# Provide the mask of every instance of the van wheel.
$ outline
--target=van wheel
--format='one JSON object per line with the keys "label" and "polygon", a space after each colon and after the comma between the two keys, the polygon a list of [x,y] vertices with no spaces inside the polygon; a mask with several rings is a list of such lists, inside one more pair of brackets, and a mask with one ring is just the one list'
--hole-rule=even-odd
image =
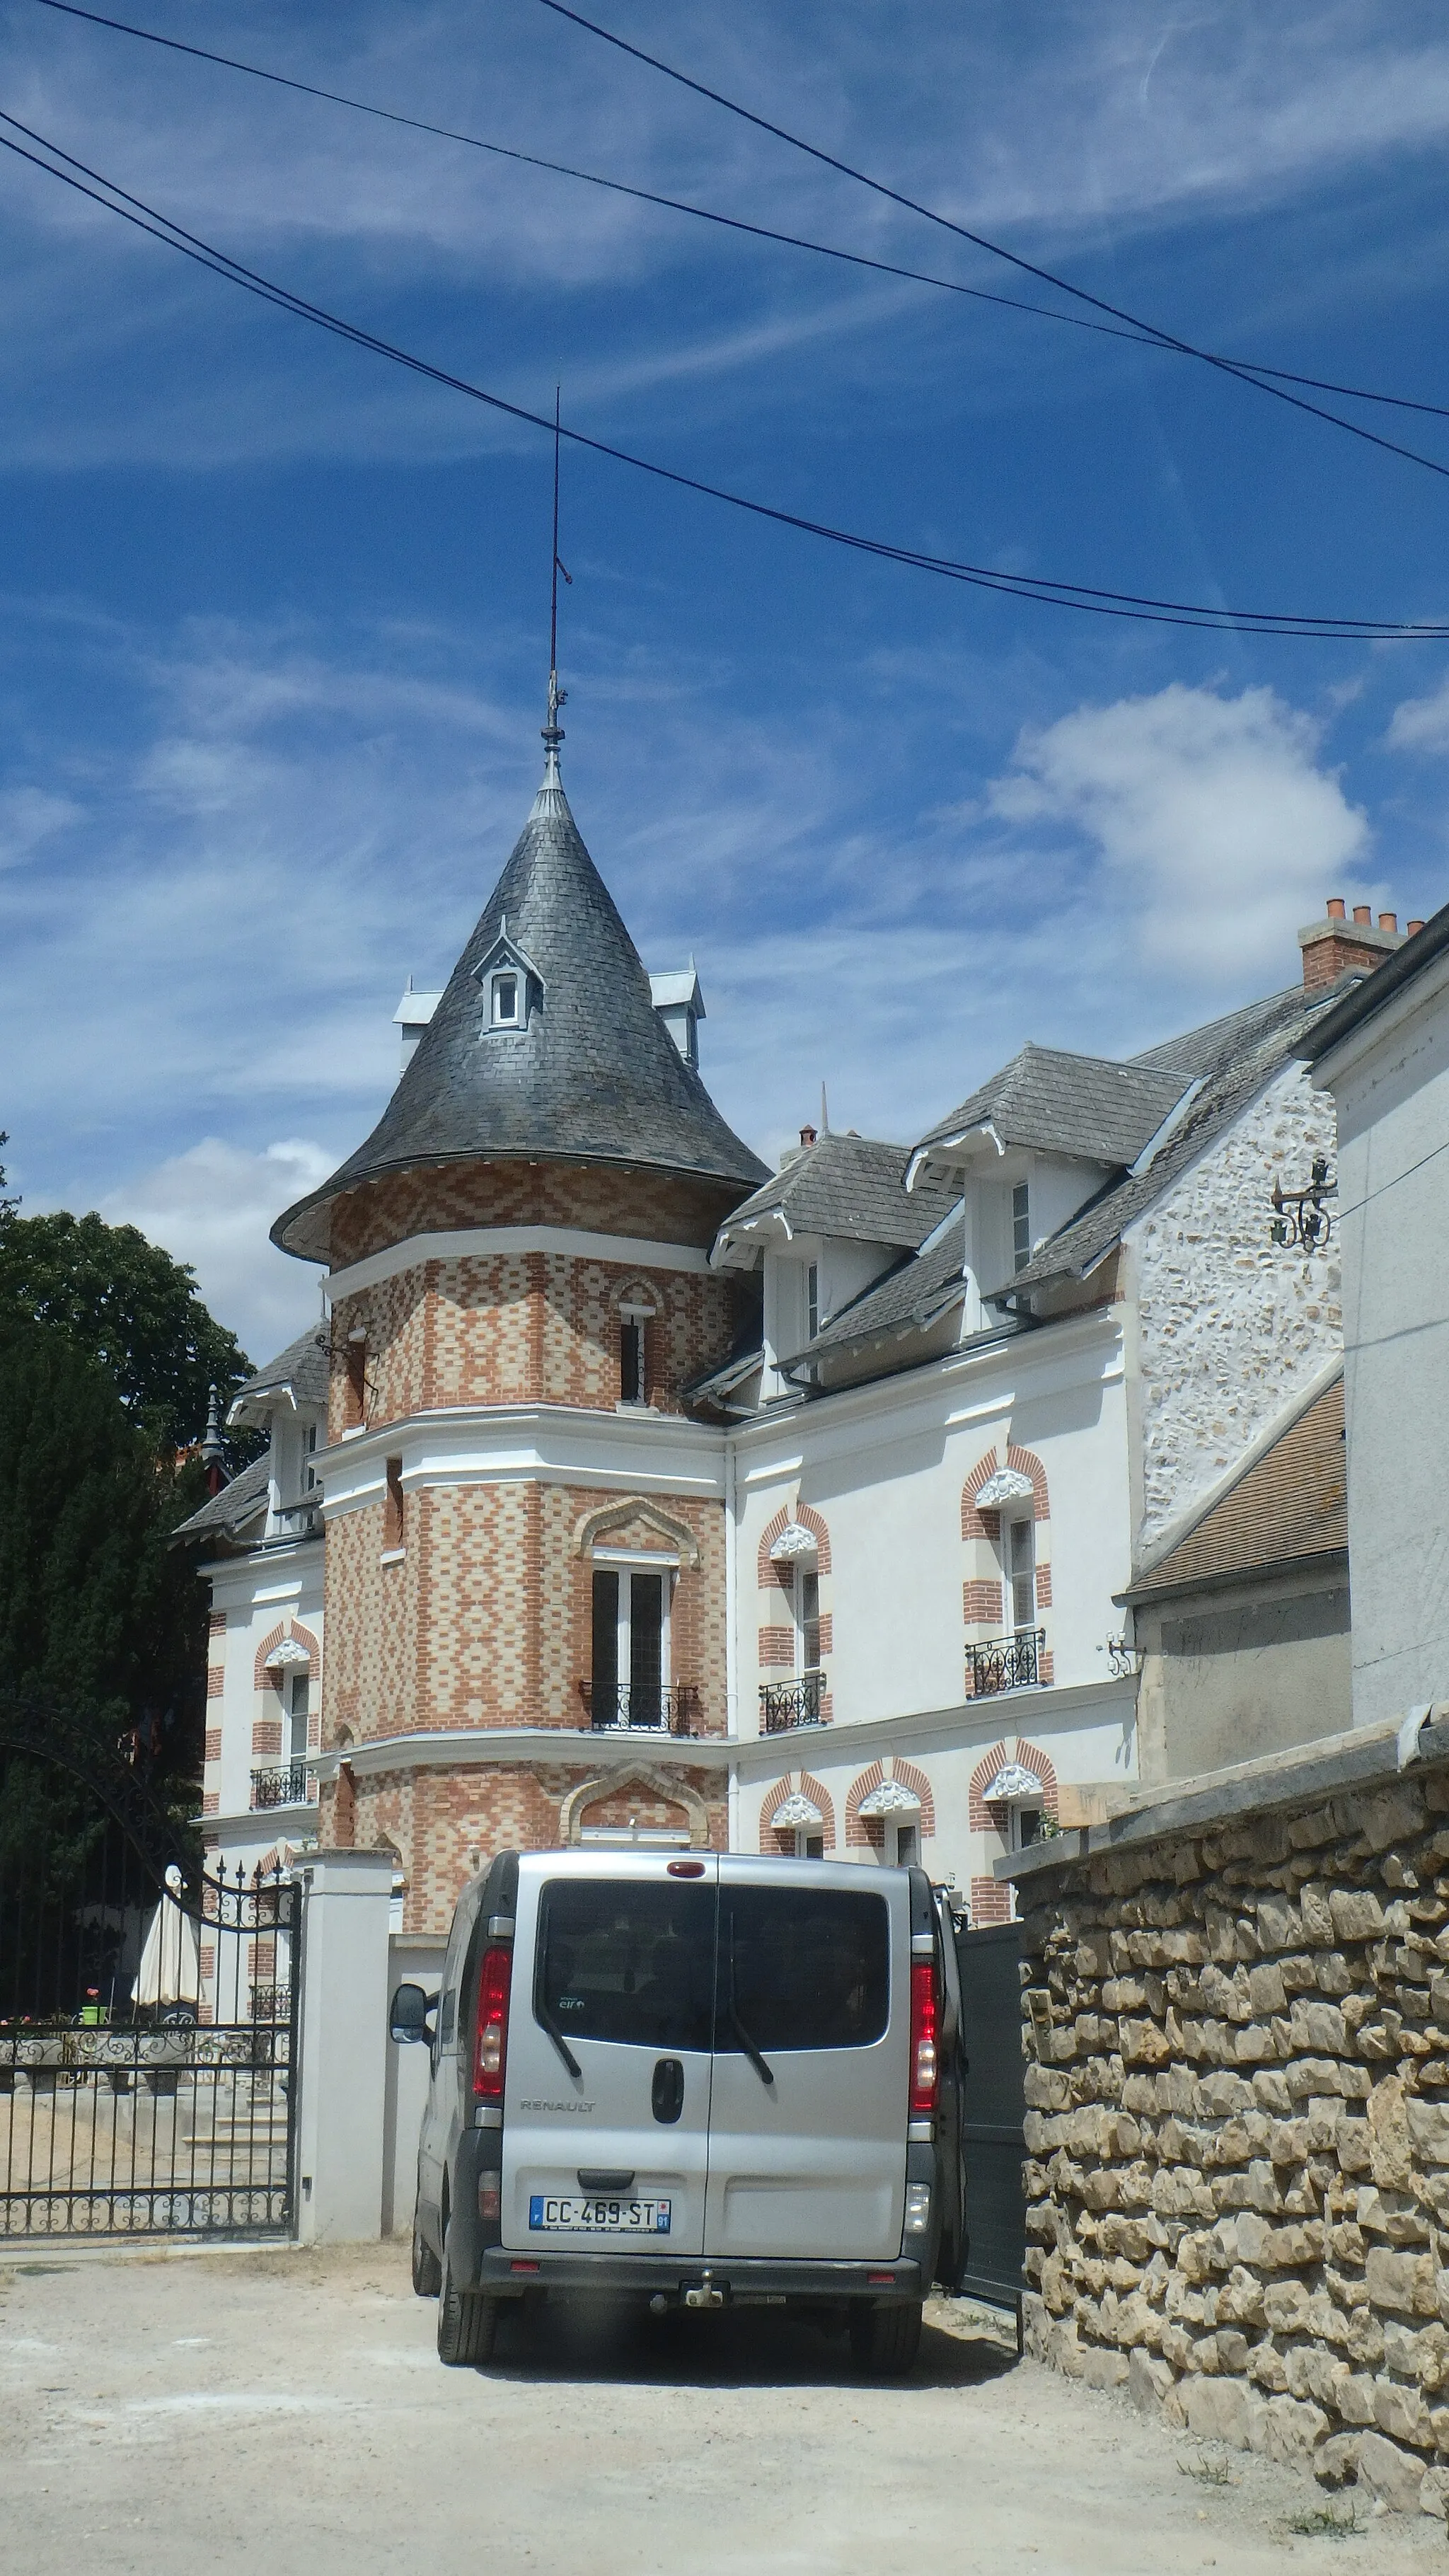
{"label": "van wheel", "polygon": [[445,2235],[440,2284],[437,2329],[437,2348],[440,2361],[449,2366],[474,2366],[490,2358],[496,2333],[498,2303],[495,2298],[460,2289],[454,2280],[449,2254],[451,2226]]}
{"label": "van wheel", "polygon": [[899,2375],[909,2371],[917,2357],[922,2329],[922,2304],[893,2302],[877,2306],[853,2306],[850,2321],[851,2358],[858,2369],[884,2375]]}
{"label": "van wheel", "polygon": [[437,2297],[441,2286],[441,2265],[423,2233],[419,2213],[415,2212],[412,2234],[411,2278],[415,2294],[420,2297]]}

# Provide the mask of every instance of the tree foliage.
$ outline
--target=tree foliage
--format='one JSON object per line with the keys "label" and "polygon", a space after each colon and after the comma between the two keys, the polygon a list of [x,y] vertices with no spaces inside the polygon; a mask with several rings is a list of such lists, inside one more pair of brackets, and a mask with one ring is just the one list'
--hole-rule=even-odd
{"label": "tree foliage", "polygon": [[205,1601],[186,1553],[168,1544],[176,1523],[205,1497],[204,1477],[196,1465],[177,1470],[173,1453],[161,1453],[119,1398],[107,1372],[58,1328],[13,1315],[0,1317],[0,1687],[49,1697],[111,1739],[130,1731],[140,1736],[148,1754],[193,1769],[205,1662]]}
{"label": "tree foliage", "polygon": [[0,1200],[0,1316],[48,1324],[105,1371],[128,1414],[156,1447],[195,1442],[205,1428],[209,1385],[218,1387],[222,1412],[252,1369],[233,1334],[214,1320],[197,1293],[194,1273],[130,1225],[111,1226],[94,1212],[78,1218],[66,1212],[29,1217],[4,1212]]}

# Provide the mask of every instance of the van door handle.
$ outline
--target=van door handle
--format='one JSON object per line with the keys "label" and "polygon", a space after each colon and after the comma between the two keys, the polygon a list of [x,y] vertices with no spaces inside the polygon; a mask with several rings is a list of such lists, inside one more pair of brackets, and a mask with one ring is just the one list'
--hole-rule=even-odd
{"label": "van door handle", "polygon": [[653,2075],[651,2097],[653,2116],[660,2124],[669,2125],[678,2122],[682,2112],[684,2096],[684,2069],[680,2060],[666,2057],[657,2061]]}

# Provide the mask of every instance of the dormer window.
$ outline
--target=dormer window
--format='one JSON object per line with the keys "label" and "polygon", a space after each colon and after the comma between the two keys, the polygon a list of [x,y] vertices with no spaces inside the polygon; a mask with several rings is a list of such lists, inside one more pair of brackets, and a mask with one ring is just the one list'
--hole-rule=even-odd
{"label": "dormer window", "polygon": [[527,1029],[532,1013],[544,1005],[544,982],[531,960],[509,933],[505,917],[499,933],[472,971],[482,991],[484,1006],[481,1034],[521,1033]]}

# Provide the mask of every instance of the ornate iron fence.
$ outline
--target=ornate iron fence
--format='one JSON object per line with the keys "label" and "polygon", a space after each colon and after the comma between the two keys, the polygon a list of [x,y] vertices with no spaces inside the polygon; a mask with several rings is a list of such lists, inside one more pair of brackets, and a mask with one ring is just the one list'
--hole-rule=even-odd
{"label": "ornate iron fence", "polygon": [[978,1697],[1039,1684],[1045,1633],[1043,1629],[1030,1629],[968,1646],[967,1653],[972,1672],[973,1695]]}
{"label": "ornate iron fence", "polygon": [[285,2235],[293,2232],[302,1894],[274,1855],[265,1866],[209,1871],[121,1765],[49,1720],[43,1726],[0,1706],[0,2236]]}
{"label": "ornate iron fence", "polygon": [[815,1669],[786,1682],[760,1685],[760,1731],[767,1735],[790,1731],[800,1727],[817,1727],[828,1722],[822,1714],[824,1674]]}

